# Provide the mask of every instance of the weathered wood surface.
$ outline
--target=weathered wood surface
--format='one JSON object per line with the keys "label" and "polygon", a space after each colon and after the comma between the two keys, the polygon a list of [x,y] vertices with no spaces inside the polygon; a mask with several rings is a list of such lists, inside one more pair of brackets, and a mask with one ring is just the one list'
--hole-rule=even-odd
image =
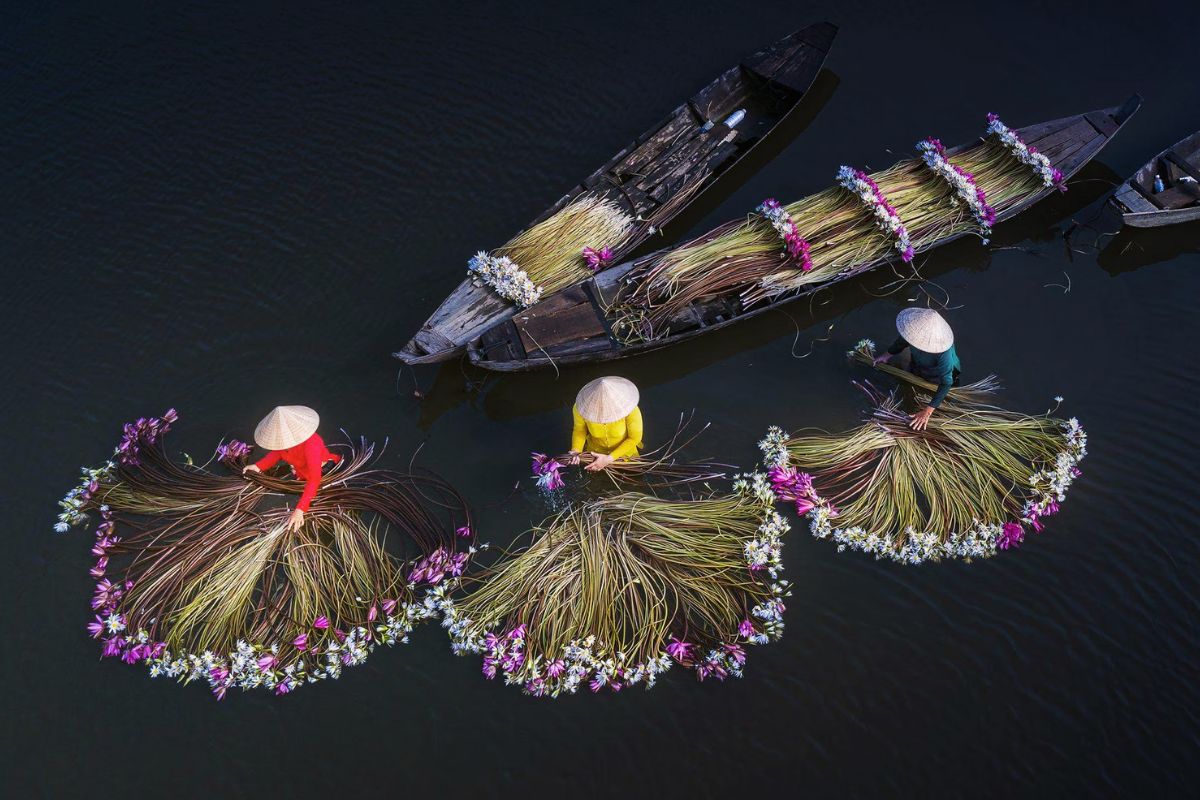
{"label": "weathered wood surface", "polygon": [[[764,138],[797,106],[820,70],[837,28],[825,22],[795,32],[729,69],[576,186],[530,224],[536,225],[587,194],[610,198],[639,221],[633,237],[614,253],[614,261],[634,250],[673,219]],[[407,363],[436,363],[460,354],[468,341],[512,317],[519,310],[494,295],[491,290],[464,280],[446,299],[408,344],[393,355]],[[721,123],[738,108],[746,110],[746,118],[732,131]]]}
{"label": "weathered wood surface", "polygon": [[[1144,165],[1113,194],[1110,203],[1122,216],[1123,222],[1130,227],[1143,228],[1164,227],[1200,219],[1200,185],[1191,181],[1200,181],[1200,132],[1196,132],[1162,151]],[[1165,192],[1155,192],[1153,186],[1155,175],[1160,175],[1167,185]],[[1185,177],[1193,179],[1186,182]]]}
{"label": "weathered wood surface", "polygon": [[[690,304],[670,326],[671,334],[658,341],[624,345],[609,337],[604,348],[596,348],[594,334],[590,336],[586,352],[578,352],[568,336],[554,336],[559,343],[508,361],[502,361],[473,344],[467,349],[472,362],[484,368],[500,371],[523,371],[577,363],[607,361],[663,348],[762,314],[887,263],[891,259],[881,259],[840,273],[836,278],[750,309],[742,309],[736,297],[725,297]],[[1140,106],[1141,98],[1136,96],[1121,106],[1043,123],[1016,130],[1024,141],[1042,151],[1068,179],[1093,158]],[[596,297],[615,298],[626,275],[639,264],[661,256],[661,252],[619,265],[596,277],[591,283]],[[1045,189],[1002,213],[998,221],[1009,220],[1055,190]],[[925,250],[945,244],[968,234],[960,233],[936,242]],[[588,308],[581,301],[573,312],[584,316]],[[972,145],[965,144],[949,149],[950,156]],[[519,317],[512,326],[512,334],[517,335],[522,323]],[[573,319],[572,325],[595,328]],[[536,305],[528,311],[538,313]]]}

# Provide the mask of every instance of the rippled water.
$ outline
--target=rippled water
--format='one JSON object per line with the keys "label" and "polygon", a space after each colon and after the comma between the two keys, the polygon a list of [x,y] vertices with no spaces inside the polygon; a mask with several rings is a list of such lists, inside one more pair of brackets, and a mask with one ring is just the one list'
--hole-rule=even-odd
{"label": "rippled water", "polygon": [[[775,789],[798,794],[1097,795],[1180,794],[1197,779],[1197,571],[1194,406],[1200,228],[1118,238],[1099,201],[1108,186],[1199,124],[1193,49],[1151,4],[1074,13],[1063,4],[996,4],[987,10],[837,3],[526,5],[240,6],[221,12],[181,4],[82,3],[6,8],[0,34],[0,262],[6,272],[7,464],[0,486],[6,521],[3,783],[24,796],[77,796],[86,791],[277,796],[357,796],[357,789],[606,796]],[[527,452],[564,446],[574,390],[598,370],[494,378],[457,364],[408,372],[389,358],[460,278],[469,253],[500,243],[622,144],[739,57],[788,30],[825,17],[842,26],[804,132],[741,186],[728,186],[692,224],[697,232],[773,196],[790,199],[829,185],[839,163],[884,167],[926,134],[954,143],[978,134],[990,109],[1015,126],[1146,96],[1144,108],[1068,193],[1000,229],[991,250],[965,241],[925,260],[926,291],[949,302],[968,378],[994,371],[1005,379],[1008,406],[1037,412],[1060,393],[1090,431],[1092,454],[1062,516],[1019,552],[987,563],[904,568],[837,552],[796,528],[784,554],[795,585],[784,642],[752,652],[744,682],[700,686],[680,671],[652,692],[538,702],[479,676],[477,659],[455,659],[438,628],[419,629],[411,645],[378,653],[339,681],[283,699],[240,693],[217,705],[202,688],[150,682],[142,671],[99,660],[83,629],[89,592],[85,538],[50,535],[55,503],[81,465],[103,458],[125,419],[177,405],[185,416],[174,444],[199,454],[224,435],[248,436],[262,411],[280,401],[318,406],[328,427],[390,441],[393,463],[417,459],[458,482],[480,511],[488,539],[506,544],[541,512],[513,484],[527,485]],[[888,339],[895,310],[923,290],[874,276],[745,327],[619,366],[642,386],[650,438],[666,433],[686,408],[712,423],[704,451],[747,466],[767,425],[845,427],[863,410],[842,354],[860,336]]]}

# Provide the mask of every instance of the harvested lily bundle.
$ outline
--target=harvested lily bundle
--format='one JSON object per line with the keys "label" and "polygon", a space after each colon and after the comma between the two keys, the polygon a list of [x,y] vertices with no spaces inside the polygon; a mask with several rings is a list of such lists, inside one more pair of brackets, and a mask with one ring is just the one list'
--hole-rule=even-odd
{"label": "harvested lily bundle", "polygon": [[465,599],[442,604],[455,653],[482,653],[485,677],[500,675],[535,696],[573,693],[585,683],[593,692],[642,684],[649,688],[673,662],[695,669],[698,679],[741,676],[747,643],[765,643],[781,636],[787,582],[779,578],[782,537],[789,526],[773,509],[773,496],[752,493],[743,481],[733,494],[677,501],[632,491],[590,501],[555,515],[534,530],[532,544],[483,577],[467,580],[471,592]]}
{"label": "harvested lily bundle", "polygon": [[[868,366],[905,382],[919,390],[915,397],[920,404],[927,405],[938,388],[936,385],[908,371],[887,363],[875,364],[876,346],[872,340],[864,339],[858,342],[854,348],[847,352],[848,358],[853,362]],[[981,404],[989,402],[996,391],[1000,389],[999,379],[994,375],[989,375],[980,380],[964,386],[958,386],[951,388],[946,397],[947,401],[953,403]]]}
{"label": "harvested lily bundle", "polygon": [[[681,460],[681,452],[709,427],[707,423],[695,432],[688,430],[693,420],[681,416],[676,432],[667,442],[652,451],[616,460],[596,476],[607,478],[615,489],[624,490],[655,485],[664,486],[676,486],[687,483],[702,482],[724,477],[726,465],[716,464],[706,460]],[[547,492],[554,492],[565,487],[562,471],[577,457],[579,466],[584,467],[596,460],[592,454],[586,452],[577,454],[566,453],[553,457],[540,453],[532,453],[532,474],[539,488]]]}
{"label": "harvested lily bundle", "polygon": [[1062,178],[1041,154],[1031,152],[991,114],[984,140],[951,156],[938,139],[925,139],[916,146],[922,158],[903,161],[871,175],[844,165],[837,173],[837,186],[785,206],[770,198],[744,219],[731,221],[692,241],[637,266],[617,302],[617,333],[625,338],[652,340],[669,332],[669,323],[695,301],[733,294],[747,307],[792,291],[819,284],[893,254],[906,261],[949,236],[973,231],[986,241],[997,215],[1054,184],[1062,188]]}
{"label": "harvested lily bundle", "polygon": [[283,695],[306,683],[339,676],[344,666],[361,664],[377,645],[404,642],[416,622],[436,615],[446,578],[461,575],[474,548],[458,544],[472,534],[464,501],[449,485],[432,475],[400,473],[378,468],[373,447],[363,441],[322,478],[322,486],[298,531],[289,531],[285,495],[297,492],[297,483],[257,474],[245,479],[239,473],[251,448],[237,441],[219,445],[215,459],[235,472],[227,475],[171,459],[161,440],[178,416],[173,412],[130,424],[112,462],[85,472],[84,483],[65,497],[57,531],[84,522],[92,510],[99,515],[91,574],[98,581],[91,608],[97,613],[88,630],[103,643],[103,655],[147,665],[152,676],[169,676],[184,682],[203,679],[220,699],[230,687],[270,689]]}
{"label": "harvested lily bundle", "polygon": [[757,480],[771,487],[779,501],[794,502],[799,513],[809,515],[811,531],[817,538],[833,538],[840,550],[849,548],[911,564],[950,558],[983,558],[1020,545],[1027,526],[1041,532],[1046,517],[1056,514],[1086,452],[1086,435],[1076,419],[1062,420],[1045,415],[1026,415],[962,401],[947,404],[930,419],[927,430],[913,431],[894,397],[873,394],[876,407],[862,425],[843,434],[811,433],[790,436],[774,426],[759,444],[770,472]]}
{"label": "harvested lily bundle", "polygon": [[481,251],[469,261],[468,272],[479,282],[490,287],[502,297],[524,307],[537,303],[543,292],[553,292],[578,282],[609,263],[634,233],[635,220],[613,201],[586,194],[548,218],[524,231],[490,254]]}

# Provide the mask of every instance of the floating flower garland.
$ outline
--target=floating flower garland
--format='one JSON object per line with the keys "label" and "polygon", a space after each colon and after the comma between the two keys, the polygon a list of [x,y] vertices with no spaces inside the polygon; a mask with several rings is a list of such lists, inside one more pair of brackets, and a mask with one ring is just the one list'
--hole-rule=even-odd
{"label": "floating flower garland", "polygon": [[[157,638],[145,627],[134,628],[127,606],[137,587],[134,580],[109,575],[111,557],[140,553],[137,547],[129,548],[118,534],[116,509],[103,500],[111,497],[134,508],[134,514],[148,513],[134,494],[116,491],[125,477],[118,473],[118,464],[132,469],[145,461],[154,466],[162,454],[151,450],[178,418],[173,409],[159,418],[140,419],[126,426],[122,441],[115,452],[117,460],[94,470],[85,469],[82,484],[69,492],[62,502],[63,512],[54,530],[61,532],[87,521],[87,511],[97,511],[100,517],[91,551],[96,560],[89,574],[97,580],[91,604],[95,619],[86,625],[89,635],[101,642],[103,657],[117,658],[127,664],[145,664],[151,677],[171,677],[184,684],[203,680],[218,699],[223,699],[230,688],[264,688],[283,696],[305,684],[339,677],[344,667],[361,664],[377,646],[405,643],[417,622],[437,616],[449,581],[462,575],[469,558],[487,545],[454,553],[442,546],[414,563],[406,583],[399,579],[398,586],[411,595],[423,584],[427,586],[423,599],[402,600],[397,597],[355,598],[364,610],[363,623],[339,629],[325,616],[319,616],[289,641],[250,642],[240,638],[229,653],[210,648],[196,653]],[[217,445],[216,459],[238,471],[251,450],[248,444],[235,440]],[[471,537],[469,524],[455,530],[458,537]],[[159,576],[147,572],[138,579],[154,582]],[[367,483],[379,479],[379,473],[371,473]],[[182,502],[199,503],[193,496]],[[263,536],[276,535],[273,528]],[[149,619],[151,629],[157,620]]]}
{"label": "floating flower garland", "polygon": [[839,527],[836,522],[839,511],[830,501],[819,494],[812,475],[800,472],[790,466],[789,437],[780,427],[773,426],[758,444],[770,473],[760,480],[778,501],[795,503],[798,514],[809,516],[810,530],[816,538],[834,540],[840,552],[849,549],[871,554],[877,559],[889,559],[906,564],[917,564],[949,558],[973,559],[991,557],[998,551],[1016,548],[1024,541],[1025,525],[1037,532],[1043,531],[1045,518],[1057,513],[1072,482],[1081,475],[1078,465],[1086,455],[1087,436],[1076,418],[1059,422],[1062,449],[1047,463],[1028,476],[1027,493],[1019,519],[1003,521],[983,521],[976,519],[968,529],[944,533],[907,527],[900,538],[896,531],[873,531],[860,526]]}
{"label": "floating flower garland", "polygon": [[468,261],[468,273],[477,286],[487,286],[499,296],[523,308],[529,307],[540,300],[542,291],[515,262],[504,256],[493,256],[484,251],[480,251]]}
{"label": "floating flower garland", "polygon": [[793,220],[780,203],[775,198],[767,198],[754,210],[770,223],[783,240],[787,251],[790,256],[799,262],[801,269],[806,272],[812,269],[813,265],[810,255],[810,244],[800,234]]}
{"label": "floating flower garland", "polygon": [[873,179],[863,171],[847,166],[843,166],[838,169],[837,177],[838,183],[847,190],[857,195],[871,211],[879,228],[896,239],[895,248],[900,251],[903,262],[911,262],[914,257],[914,249],[910,241],[908,232],[895,209],[888,201]]}
{"label": "floating flower garland", "polygon": [[940,140],[935,138],[926,138],[916,145],[925,164],[954,188],[957,195],[967,205],[980,228],[986,245],[997,216],[996,211],[987,203],[986,194],[977,184],[973,175],[950,162],[946,157],[946,150]]}
{"label": "floating flower garland", "polygon": [[1033,169],[1046,187],[1054,187],[1063,192],[1067,191],[1063,174],[1053,166],[1049,159],[1034,147],[1027,146],[1016,132],[1006,126],[995,113],[987,114],[988,125],[986,133],[996,135],[1017,159]]}
{"label": "floating flower garland", "polygon": [[[738,476],[734,485],[740,508],[757,508],[758,529],[743,542],[742,560],[751,574],[764,580],[761,598],[727,637],[702,645],[691,636],[671,635],[659,653],[639,660],[615,649],[598,634],[574,637],[558,651],[546,653],[530,652],[530,621],[519,621],[498,627],[495,623],[482,625],[468,617],[459,604],[446,597],[442,600],[443,626],[447,628],[455,654],[482,654],[482,672],[487,679],[503,677],[507,685],[520,685],[526,694],[540,697],[574,693],[584,686],[594,693],[606,689],[616,692],[636,685],[652,688],[659,677],[675,663],[694,670],[698,680],[742,677],[747,644],[765,644],[783,636],[784,597],[790,594],[789,582],[780,578],[782,538],[790,526],[773,508],[773,496],[760,475]],[[555,539],[561,544],[572,540],[549,530],[533,546]],[[623,511],[622,518],[637,517],[637,512]],[[491,581],[503,580],[503,569]],[[542,552],[536,560],[550,557]],[[610,501],[621,503],[621,496]]]}

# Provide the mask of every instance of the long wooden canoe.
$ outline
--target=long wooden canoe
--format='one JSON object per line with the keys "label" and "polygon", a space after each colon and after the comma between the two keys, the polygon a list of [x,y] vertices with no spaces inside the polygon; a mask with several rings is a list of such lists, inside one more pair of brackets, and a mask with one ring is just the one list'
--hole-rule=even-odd
{"label": "long wooden canoe", "polygon": [[[818,75],[838,30],[830,23],[818,23],[795,32],[758,51],[727,70],[607,162],[530,223],[530,228],[587,195],[612,200],[639,222],[635,235],[614,254],[614,264],[666,225],[744,157],[796,108]],[[439,363],[462,353],[467,342],[484,331],[511,318],[520,309],[487,289],[464,279],[395,357],[409,364]],[[745,110],[745,116],[731,128],[724,123],[737,110]],[[469,253],[464,253],[463,272]]]}
{"label": "long wooden canoe", "polygon": [[[1140,169],[1114,193],[1111,203],[1121,214],[1125,224],[1132,227],[1145,228],[1163,227],[1200,219],[1200,132],[1196,132],[1155,156]],[[1164,184],[1164,192],[1155,192],[1154,181],[1156,175],[1160,176]]]}
{"label": "long wooden canoe", "polygon": [[[614,360],[666,347],[763,314],[836,283],[888,263],[891,259],[885,258],[848,270],[825,282],[780,297],[773,301],[743,308],[737,294],[693,303],[670,324],[670,334],[658,340],[625,344],[614,338],[605,312],[622,288],[623,279],[632,269],[661,255],[662,251],[614,267],[519,313],[512,319],[486,331],[467,346],[470,362],[489,370],[512,372]],[[1096,155],[1142,104],[1141,97],[1134,95],[1122,106],[1103,109],[1021,128],[1017,132],[1026,143],[1037,148],[1069,179]],[[1012,218],[1055,190],[1049,187],[1002,213],[998,221]],[[934,242],[927,250],[967,235],[960,233]],[[949,157],[971,146],[972,142],[950,150]]]}

